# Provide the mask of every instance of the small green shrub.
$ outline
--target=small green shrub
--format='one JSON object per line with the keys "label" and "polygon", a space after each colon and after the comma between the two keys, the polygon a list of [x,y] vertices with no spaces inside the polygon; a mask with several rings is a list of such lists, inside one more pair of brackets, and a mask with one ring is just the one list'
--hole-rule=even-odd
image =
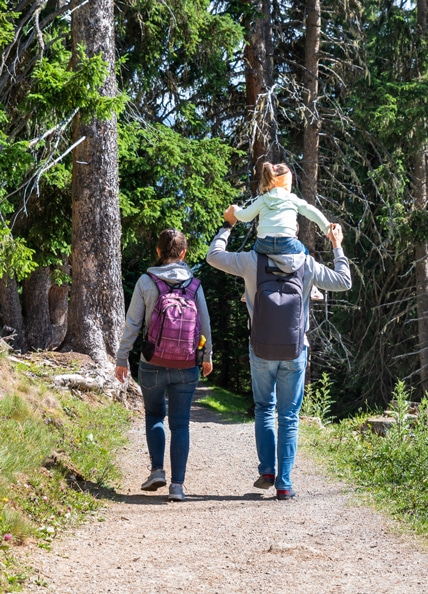
{"label": "small green shrub", "polygon": [[311,417],[315,417],[319,418],[322,424],[326,425],[332,422],[335,417],[330,414],[331,407],[334,402],[330,395],[330,390],[332,383],[327,373],[324,372],[320,380],[315,384],[308,384],[305,388],[305,393],[301,410],[301,415]]}

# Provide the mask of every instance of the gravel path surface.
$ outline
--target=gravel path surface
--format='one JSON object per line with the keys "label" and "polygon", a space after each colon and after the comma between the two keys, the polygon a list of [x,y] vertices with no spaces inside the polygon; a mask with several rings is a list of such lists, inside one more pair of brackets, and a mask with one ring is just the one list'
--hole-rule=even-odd
{"label": "gravel path surface", "polygon": [[144,421],[141,416],[134,424],[130,434],[131,443],[120,457],[125,477],[116,502],[109,502],[102,521],[96,518],[55,542],[51,551],[30,547],[25,550],[26,563],[37,570],[23,591],[63,594],[149,594],[185,592],[189,594],[269,593],[318,594],[420,594],[428,592],[428,551],[413,538],[399,533],[394,524],[366,507],[358,506],[352,492],[340,484],[327,479],[299,452],[293,478],[297,495],[293,501],[276,501],[273,489],[261,491],[252,487],[257,474],[253,424],[228,424],[195,403],[191,425],[191,449],[186,479],[187,501],[179,503],[167,502],[167,487],[153,493],[143,493],[139,487],[147,475],[148,456],[144,433]]}

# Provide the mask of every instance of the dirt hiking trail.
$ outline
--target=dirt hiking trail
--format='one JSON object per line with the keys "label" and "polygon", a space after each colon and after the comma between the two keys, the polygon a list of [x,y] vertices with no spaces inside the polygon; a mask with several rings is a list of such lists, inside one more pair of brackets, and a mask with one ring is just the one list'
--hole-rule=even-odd
{"label": "dirt hiking trail", "polygon": [[[191,447],[185,485],[187,501],[167,502],[168,486],[154,493],[143,493],[139,487],[148,474],[148,457],[142,414],[135,422],[130,432],[131,443],[121,454],[120,461],[124,474],[123,486],[101,515],[54,542],[51,551],[28,546],[23,554],[26,564],[35,568],[35,574],[24,589],[24,593],[89,594],[175,594],[181,592],[189,594],[269,593],[286,594],[420,594],[428,592],[428,551],[413,537],[401,534],[394,524],[366,507],[359,506],[351,489],[326,477],[299,451],[293,477],[293,486],[298,495],[291,501],[276,501],[274,488],[264,492],[253,488],[253,482],[258,477],[253,424],[227,424],[213,413],[196,404],[193,408],[191,426]],[[197,395],[204,395],[204,388],[199,388]],[[170,469],[166,460],[167,478]]]}

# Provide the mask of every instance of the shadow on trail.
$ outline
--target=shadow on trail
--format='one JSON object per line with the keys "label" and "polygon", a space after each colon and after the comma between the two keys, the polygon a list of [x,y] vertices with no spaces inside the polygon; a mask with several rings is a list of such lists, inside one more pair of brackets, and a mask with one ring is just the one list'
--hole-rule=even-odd
{"label": "shadow on trail", "polygon": [[[83,480],[79,477],[78,479],[69,482],[70,486],[77,491],[83,491],[87,492],[97,499],[102,499],[122,503],[142,505],[161,505],[168,503],[167,494],[158,494],[154,495],[144,494],[130,494],[132,495],[118,493],[114,488],[107,488],[93,482]],[[225,419],[221,414],[210,408],[199,403],[199,400],[206,397],[211,391],[210,387],[200,383],[195,392],[191,410],[191,422],[204,423],[214,423],[222,425],[239,424],[243,423],[242,419]],[[262,499],[259,493],[249,493],[242,496],[194,495],[186,494],[186,502],[199,501],[214,501],[253,500],[257,501]]]}
{"label": "shadow on trail", "polygon": [[[186,498],[184,502],[178,502],[181,504],[190,504],[194,502],[209,502],[213,501],[224,502],[236,501],[240,502],[247,501],[259,501],[269,499],[273,499],[276,497],[268,498],[263,497],[259,494],[255,493],[245,493],[247,494],[234,496],[232,495],[200,495],[186,494]],[[113,499],[115,502],[124,503],[132,505],[159,505],[167,503],[178,503],[176,502],[168,502],[167,498],[167,494],[147,495],[134,494],[130,495],[123,495],[117,494]]]}
{"label": "shadow on trail", "polygon": [[[123,503],[131,505],[161,505],[174,502],[168,502],[168,493],[145,494],[141,493],[127,494],[118,493],[113,489],[102,488],[94,483],[80,481],[73,486],[78,490],[86,491],[96,498],[112,501],[118,503]],[[258,501],[274,499],[276,497],[266,497],[259,493],[247,493],[243,495],[208,495],[186,494],[186,500],[182,504],[195,502],[212,501],[226,502],[229,501]]]}
{"label": "shadow on trail", "polygon": [[192,404],[190,421],[200,423],[214,423],[222,425],[240,424],[242,422],[241,418],[234,419],[221,417],[220,414],[200,404],[196,400]]}

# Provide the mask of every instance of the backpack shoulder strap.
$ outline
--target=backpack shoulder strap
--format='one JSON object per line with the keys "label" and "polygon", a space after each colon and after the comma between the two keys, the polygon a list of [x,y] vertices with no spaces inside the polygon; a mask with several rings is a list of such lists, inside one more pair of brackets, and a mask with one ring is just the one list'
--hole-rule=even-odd
{"label": "backpack shoulder strap", "polygon": [[266,280],[266,275],[265,271],[268,264],[268,259],[266,254],[258,253],[257,254],[257,287],[263,282]]}
{"label": "backpack shoulder strap", "polygon": [[147,272],[147,274],[153,281],[156,285],[160,293],[161,294],[169,292],[171,288],[167,283],[155,275],[149,272]]}
{"label": "backpack shoulder strap", "polygon": [[304,274],[305,270],[306,258],[305,261],[301,266],[300,268],[296,270],[296,276],[300,281],[302,284],[303,286]]}
{"label": "backpack shoulder strap", "polygon": [[192,279],[190,283],[185,287],[186,292],[189,292],[192,298],[195,299],[196,293],[198,289],[201,284],[200,280],[194,277],[192,277]]}

